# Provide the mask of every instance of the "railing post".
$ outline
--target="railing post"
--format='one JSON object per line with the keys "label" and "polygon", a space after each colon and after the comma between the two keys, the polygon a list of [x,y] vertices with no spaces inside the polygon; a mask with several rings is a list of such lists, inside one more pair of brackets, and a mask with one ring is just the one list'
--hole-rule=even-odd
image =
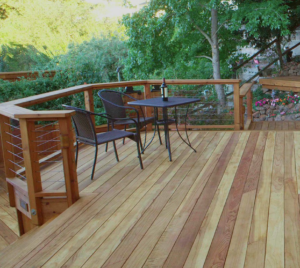
{"label": "railing post", "polygon": [[72,126],[71,120],[71,116],[65,118],[59,119],[59,126],[61,138],[61,146],[63,161],[64,173],[65,177],[65,181],[68,203],[69,206],[76,202],[79,198],[78,182],[77,177],[77,170],[75,162],[74,145]]}
{"label": "railing post", "polygon": [[[144,85],[144,99],[146,99],[151,98],[150,83],[149,85],[148,83]],[[148,117],[151,117],[152,115],[151,111],[151,107],[146,107],[145,110],[146,115],[144,116]],[[150,131],[152,130],[152,124],[148,124],[147,126],[147,130]]]}
{"label": "railing post", "polygon": [[234,128],[235,130],[239,130],[241,129],[240,116],[241,111],[240,110],[240,88],[239,83],[234,83],[233,87],[234,89]]}
{"label": "railing post", "polygon": [[243,104],[243,98],[241,95],[239,99],[240,111],[240,121],[241,129],[244,129],[244,122],[245,110],[245,106]]}
{"label": "railing post", "polygon": [[[13,163],[14,161],[14,156],[10,153],[7,152],[13,152],[14,150],[13,145],[12,136],[7,133],[11,133],[10,118],[3,115],[0,115],[1,135],[2,143],[3,157],[5,174],[6,178],[14,178],[15,176],[14,172],[12,170],[16,169],[15,168]],[[10,206],[15,207],[15,198],[13,186],[8,183],[7,184],[7,190],[8,190]]]}
{"label": "railing post", "polygon": [[[94,105],[93,90],[88,90],[84,91],[85,107],[86,110],[89,111],[94,112]],[[95,116],[93,115],[92,117],[92,121],[95,127]]]}
{"label": "railing post", "polygon": [[39,162],[37,145],[36,140],[35,124],[34,120],[26,119],[19,119],[21,132],[23,152],[24,160],[25,172],[27,180],[28,198],[29,196],[30,207],[31,221],[33,225],[42,225],[43,223],[42,209],[41,198],[35,196],[36,193],[42,191],[42,184],[41,180]]}
{"label": "railing post", "polygon": [[247,94],[247,120],[251,120],[252,122],[252,90],[250,89]]}

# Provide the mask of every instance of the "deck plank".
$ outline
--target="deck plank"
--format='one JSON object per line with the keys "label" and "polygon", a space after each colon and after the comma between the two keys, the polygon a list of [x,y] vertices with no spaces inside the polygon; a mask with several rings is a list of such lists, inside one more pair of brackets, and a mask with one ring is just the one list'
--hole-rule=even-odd
{"label": "deck plank", "polygon": [[214,195],[217,189],[232,155],[233,153],[239,138],[239,133],[234,133],[232,136],[220,158],[204,189],[203,193],[197,201],[188,219],[178,237],[165,263],[164,262],[164,267],[183,267],[187,257],[196,237],[200,227],[204,219],[206,212],[208,211]]}
{"label": "deck plank", "polygon": [[238,211],[242,196],[244,187],[252,161],[259,134],[258,132],[255,132],[250,135],[248,142],[241,160],[241,162],[236,175],[223,211],[214,237],[210,247],[208,255],[207,255],[204,267],[223,266],[225,262],[232,235],[233,230],[237,216]]}
{"label": "deck plank", "polygon": [[289,121],[288,124],[288,129],[291,130],[296,130],[296,125],[294,121]]}
{"label": "deck plank", "polygon": [[[94,245],[91,246],[95,252],[82,267],[93,267],[99,265],[103,265],[108,258],[111,254],[123,240],[125,236],[135,225],[140,219],[142,213],[140,211],[145,204],[147,204],[147,199],[150,198],[150,205],[153,205],[154,209],[158,206],[165,204],[177,188],[184,177],[184,173],[178,176],[175,175],[178,173],[185,172],[184,169],[181,169],[184,164],[190,155],[195,153],[184,144],[181,144],[180,148],[173,153],[172,152],[172,157],[176,160],[173,160],[175,165],[172,165],[162,173],[161,179],[159,181],[159,185],[156,185],[149,191],[143,200],[141,200],[140,204],[134,208],[114,231],[100,247],[98,245],[100,244],[97,236],[93,237]],[[152,192],[156,193],[157,191],[156,186],[160,189],[164,189],[160,193],[155,195],[155,201],[153,204],[152,201],[153,201]],[[193,141],[196,146],[203,140],[202,139],[198,139],[198,141]],[[147,205],[146,209],[149,208],[151,215],[154,216],[153,211],[151,214],[151,206]],[[78,259],[74,262],[78,265]],[[98,256],[101,251],[101,258]],[[164,186],[165,182],[166,184],[165,188]],[[100,234],[103,232],[101,230]],[[143,216],[148,214],[144,214]]]}
{"label": "deck plank", "polygon": [[283,125],[282,122],[280,122],[276,121],[275,124],[275,129],[278,130],[282,130],[283,129]]}
{"label": "deck plank", "polygon": [[255,122],[255,125],[254,130],[261,130],[263,125],[263,122]]}
{"label": "deck plank", "polygon": [[[124,177],[122,181],[114,186],[106,192],[102,192],[101,196],[91,206],[88,210],[78,217],[77,221],[72,223],[68,228],[71,228],[71,232],[67,229],[63,230],[63,232],[40,250],[39,256],[35,256],[25,265],[43,265],[57,252],[66,244],[71,245],[77,245],[74,249],[75,251],[80,247],[79,245],[84,243],[112,214],[138,189],[140,194],[143,192],[147,192],[158,179],[153,174],[154,170],[158,173],[161,172],[159,168],[161,164],[167,158],[168,154],[166,150],[164,150],[163,146],[159,146],[159,150],[155,150],[155,145],[147,152],[156,156],[155,161],[157,163],[146,167],[142,171],[137,165],[133,171],[133,172]],[[173,144],[173,151],[182,143],[177,138]],[[78,244],[68,243],[74,237],[73,241],[79,241]],[[143,177],[138,176],[143,171]],[[60,244],[60,248],[56,247],[58,242]],[[64,251],[63,249],[61,254],[62,256]],[[94,182],[98,186],[97,181]],[[151,179],[147,180],[149,176]],[[80,238],[84,236],[83,240]]]}
{"label": "deck plank", "polygon": [[270,121],[268,125],[268,130],[275,130],[276,128],[276,122],[274,121]]}
{"label": "deck plank", "polygon": [[262,126],[261,130],[268,130],[269,124],[269,122],[267,121],[263,122],[261,123],[263,123]]}
{"label": "deck plank", "polygon": [[287,121],[283,121],[282,124],[282,130],[288,130],[289,128],[289,122]]}
{"label": "deck plank", "polygon": [[[218,152],[224,145],[224,139],[222,143],[224,133],[217,133],[213,139],[208,145],[201,156],[198,159],[197,164],[193,170],[188,175],[188,180],[195,180],[188,192],[182,199],[178,197],[181,202],[175,212],[170,213],[168,208],[165,208],[163,212],[154,223],[138,245],[128,259],[126,265],[128,266],[141,267],[146,260],[148,260],[144,267],[155,265],[162,262],[162,264],[169,254],[160,255],[164,252],[160,250],[160,246],[170,251],[172,246],[166,234],[162,235],[167,226],[171,226],[175,223],[184,225],[184,217],[178,219],[178,211],[188,210],[192,210],[194,203],[195,205],[196,200],[195,196],[201,192],[201,188],[203,189],[204,185],[200,183],[201,178],[200,174],[207,176],[212,172],[211,166],[216,165],[208,159],[211,157],[218,157]],[[170,229],[167,228],[167,234],[169,230],[174,231],[175,228],[171,227]],[[156,248],[154,248],[159,238],[161,238]],[[228,141],[231,134],[224,138]],[[210,165],[207,165],[208,161]],[[164,244],[165,241],[167,245]],[[150,257],[147,259],[150,254]],[[171,235],[173,239],[172,233]]]}
{"label": "deck plank", "polygon": [[251,222],[253,211],[256,192],[257,191],[253,190],[247,192],[243,194],[240,205],[231,241],[227,256],[225,260],[224,268],[230,268],[234,267],[239,268],[243,268],[244,266],[245,259],[248,243],[249,234],[251,225]]}
{"label": "deck plank", "polygon": [[[293,125],[287,122],[288,131],[281,122],[279,131],[269,130],[273,122],[268,122],[268,128],[264,121],[260,131],[205,131],[189,132],[192,143],[197,149],[196,154],[184,144],[175,131],[171,133],[173,161],[169,162],[167,149],[159,144],[157,137],[142,157],[144,161],[144,170],[140,169],[137,161],[135,143],[128,141],[118,143],[123,159],[117,164],[112,151],[98,153],[102,158],[97,167],[98,178],[89,182],[90,164],[93,157],[93,148],[81,148],[81,157],[78,167],[81,171],[78,177],[82,198],[55,219],[19,238],[8,226],[11,220],[16,220],[13,208],[7,206],[8,199],[6,193],[0,189],[0,215],[9,220],[4,223],[0,216],[0,267],[103,267],[107,268],[172,267],[223,267],[227,268],[258,267],[300,267],[300,216],[299,212],[300,150],[300,133],[291,129],[298,126],[296,121]],[[64,185],[57,181],[61,175],[56,175],[53,183],[49,171],[61,167],[57,164],[43,167],[47,187],[58,187],[63,190]]]}
{"label": "deck plank", "polygon": [[265,149],[259,182],[257,192],[256,200],[253,215],[246,256],[245,264],[244,268],[253,267],[264,267],[265,257],[265,252],[267,232],[269,206],[270,192],[273,163],[274,152],[275,146],[275,142],[276,132],[269,132]]}
{"label": "deck plank", "polygon": [[[284,170],[284,161],[281,161],[285,158],[284,155],[285,140],[284,131],[276,134],[276,145],[274,155],[273,169],[270,201],[269,214],[267,237],[265,265],[266,268],[279,268],[284,267]],[[290,141],[293,142],[293,139]]]}
{"label": "deck plank", "polygon": [[295,162],[294,133],[286,133],[285,136],[285,169],[284,184],[285,188],[284,199],[285,212],[284,217],[284,225],[285,231],[284,236],[285,246],[284,250],[285,260],[285,268],[300,267],[300,221],[299,212],[298,191]]}
{"label": "deck plank", "polygon": [[1,235],[0,238],[0,251],[6,248],[9,244]]}
{"label": "deck plank", "polygon": [[258,184],[263,156],[264,151],[268,133],[266,132],[261,132],[259,136],[253,156],[251,164],[245,185],[243,190],[243,194],[241,202],[238,213],[237,219],[235,224],[233,234],[230,243],[228,253],[226,258],[225,267],[230,268],[234,266],[239,267],[244,267],[245,258],[248,245],[248,241],[250,230],[255,199],[257,186]]}
{"label": "deck plank", "polygon": [[298,198],[300,195],[300,143],[298,142],[300,139],[300,132],[294,132],[294,140],[295,156],[296,178],[298,190],[297,189],[298,194]]}
{"label": "deck plank", "polygon": [[[8,247],[0,252],[0,267],[6,267],[18,265],[22,266],[29,259],[34,256],[46,245],[63,230],[70,226],[70,223],[80,216],[86,206],[92,201],[96,201],[95,194],[91,194],[87,196],[81,196],[81,198],[65,212],[61,215],[52,221],[48,224],[42,226],[35,231],[33,235],[27,234],[21,236],[16,243],[12,247]],[[14,253],[18,251],[18,254]]]}
{"label": "deck plank", "polygon": [[[183,154],[183,151],[188,148],[182,144],[172,152],[173,159],[178,165],[174,166],[166,159],[149,177],[146,182],[115,211],[112,214],[104,213],[104,217],[98,216],[96,224],[87,224],[87,226],[64,246],[53,258],[44,265],[46,267],[53,267],[53,265],[63,265],[74,253],[74,243],[79,250],[78,250],[68,265],[76,264],[78,266],[83,265],[89,258],[89,262],[93,262],[91,257],[94,253],[97,257],[99,255],[95,252],[104,241],[110,236],[112,232],[116,233],[116,229],[121,222],[130,226],[134,224],[139,218],[148,208],[153,200],[157,197],[167,184],[169,183],[173,176],[180,167],[180,161],[184,161],[188,154]],[[98,264],[86,264],[92,267],[102,264],[98,258]],[[191,134],[191,140],[193,140],[199,135],[196,133]],[[121,232],[127,231],[129,227],[124,226],[121,230]],[[110,243],[111,248],[114,243]],[[109,247],[104,248],[108,251]],[[87,242],[85,238],[89,238]],[[105,255],[103,251],[101,255]]]}
{"label": "deck plank", "polygon": [[[244,132],[241,137],[234,151],[225,171],[224,175],[219,185],[210,207],[202,224],[191,250],[184,267],[203,267],[206,259],[221,216],[224,209],[225,204],[233,182],[235,177],[235,175],[240,176],[244,171],[246,178],[247,172],[247,165],[245,169],[244,164],[248,162],[249,164],[249,160],[245,162],[246,158],[242,159],[243,153],[245,149],[249,137],[249,133]],[[243,161],[241,164],[241,159]]]}
{"label": "deck plank", "polygon": [[[139,264],[141,259],[143,263],[143,256],[150,253],[151,246],[154,246],[157,240],[179,206],[187,193],[195,181],[197,177],[198,172],[200,172],[204,165],[196,165],[197,160],[204,155],[205,150],[217,133],[213,133],[210,135],[206,135],[196,149],[198,154],[191,154],[187,160],[174,177],[181,177],[183,180],[180,186],[176,190],[167,203],[162,209],[162,211],[157,211],[157,214],[149,210],[147,212],[134,228],[132,229],[119,246],[113,253],[102,267],[115,267],[113,268],[121,267],[137,246],[142,249],[141,254],[137,253],[137,263],[133,264],[136,268]],[[157,215],[156,219],[152,215]],[[145,250],[146,246],[148,250]]]}

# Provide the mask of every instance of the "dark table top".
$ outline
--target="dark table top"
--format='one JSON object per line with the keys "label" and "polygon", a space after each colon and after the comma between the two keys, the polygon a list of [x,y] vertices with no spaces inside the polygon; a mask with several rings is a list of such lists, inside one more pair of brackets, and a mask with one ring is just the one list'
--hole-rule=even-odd
{"label": "dark table top", "polygon": [[129,105],[140,106],[156,107],[163,108],[173,107],[187,104],[194,103],[200,101],[200,99],[192,98],[173,97],[169,97],[168,100],[169,101],[163,101],[161,97],[157,97],[159,98],[153,98],[149,99],[141,100],[136,101],[128,102]]}

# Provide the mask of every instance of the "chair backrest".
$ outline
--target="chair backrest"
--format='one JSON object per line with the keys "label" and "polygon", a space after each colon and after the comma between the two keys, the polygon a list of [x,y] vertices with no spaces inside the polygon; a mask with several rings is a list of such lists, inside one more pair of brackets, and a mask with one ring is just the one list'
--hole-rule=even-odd
{"label": "chair backrest", "polygon": [[105,109],[106,114],[107,114],[113,118],[125,118],[126,116],[126,111],[124,108],[120,108],[124,106],[123,98],[121,97],[125,94],[123,94],[119,92],[111,90],[102,90],[98,92],[98,96],[102,99],[103,105]]}
{"label": "chair backrest", "polygon": [[75,110],[76,114],[72,116],[72,120],[75,128],[75,131],[77,139],[90,144],[96,144],[96,134],[94,126],[91,117],[90,113],[87,111],[79,108],[66,105],[62,105],[65,109],[70,110]]}

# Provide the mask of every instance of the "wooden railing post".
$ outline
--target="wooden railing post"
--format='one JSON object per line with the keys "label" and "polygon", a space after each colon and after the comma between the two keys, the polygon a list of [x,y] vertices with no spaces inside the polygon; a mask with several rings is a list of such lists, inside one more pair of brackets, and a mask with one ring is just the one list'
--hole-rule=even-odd
{"label": "wooden railing post", "polygon": [[235,83],[233,84],[234,92],[234,129],[236,130],[240,130],[241,128],[240,115],[241,111],[240,106],[240,88],[239,83]]}
{"label": "wooden railing post", "polygon": [[[14,170],[14,156],[8,151],[12,152],[14,151],[13,144],[12,146],[13,142],[12,136],[7,133],[11,133],[10,118],[3,115],[0,115],[1,135],[2,143],[3,157],[5,174],[6,178],[15,178],[15,173],[11,170]],[[9,197],[10,206],[15,207],[15,199],[14,190],[12,186],[8,183],[7,186]]]}
{"label": "wooden railing post", "polygon": [[69,206],[76,202],[79,198],[79,193],[76,167],[75,160],[73,133],[72,129],[71,116],[65,118],[59,119],[59,126],[61,138],[61,146],[63,161],[66,188],[68,203]]}
{"label": "wooden railing post", "polygon": [[41,198],[35,196],[36,193],[42,191],[42,185],[40,171],[37,145],[36,141],[35,122],[29,119],[19,119],[21,132],[24,161],[25,171],[27,182],[28,194],[30,206],[31,221],[33,225],[42,225],[43,223],[42,209]]}
{"label": "wooden railing post", "polygon": [[252,93],[251,89],[250,89],[247,94],[247,120],[251,120],[252,122]]}
{"label": "wooden railing post", "polygon": [[[144,87],[144,99],[148,99],[151,98],[150,84],[145,84]],[[144,116],[148,117],[151,117],[152,115],[151,111],[151,107],[146,107],[145,110],[146,115]],[[150,131],[152,130],[152,124],[148,124],[147,126],[147,130]]]}
{"label": "wooden railing post", "polygon": [[[94,105],[93,90],[88,90],[84,91],[85,107],[86,110],[89,111],[94,112]],[[92,121],[95,127],[95,116],[93,115],[92,117]]]}
{"label": "wooden railing post", "polygon": [[241,95],[239,99],[240,111],[240,121],[241,129],[244,129],[244,122],[245,110],[245,106],[243,104],[243,98]]}

